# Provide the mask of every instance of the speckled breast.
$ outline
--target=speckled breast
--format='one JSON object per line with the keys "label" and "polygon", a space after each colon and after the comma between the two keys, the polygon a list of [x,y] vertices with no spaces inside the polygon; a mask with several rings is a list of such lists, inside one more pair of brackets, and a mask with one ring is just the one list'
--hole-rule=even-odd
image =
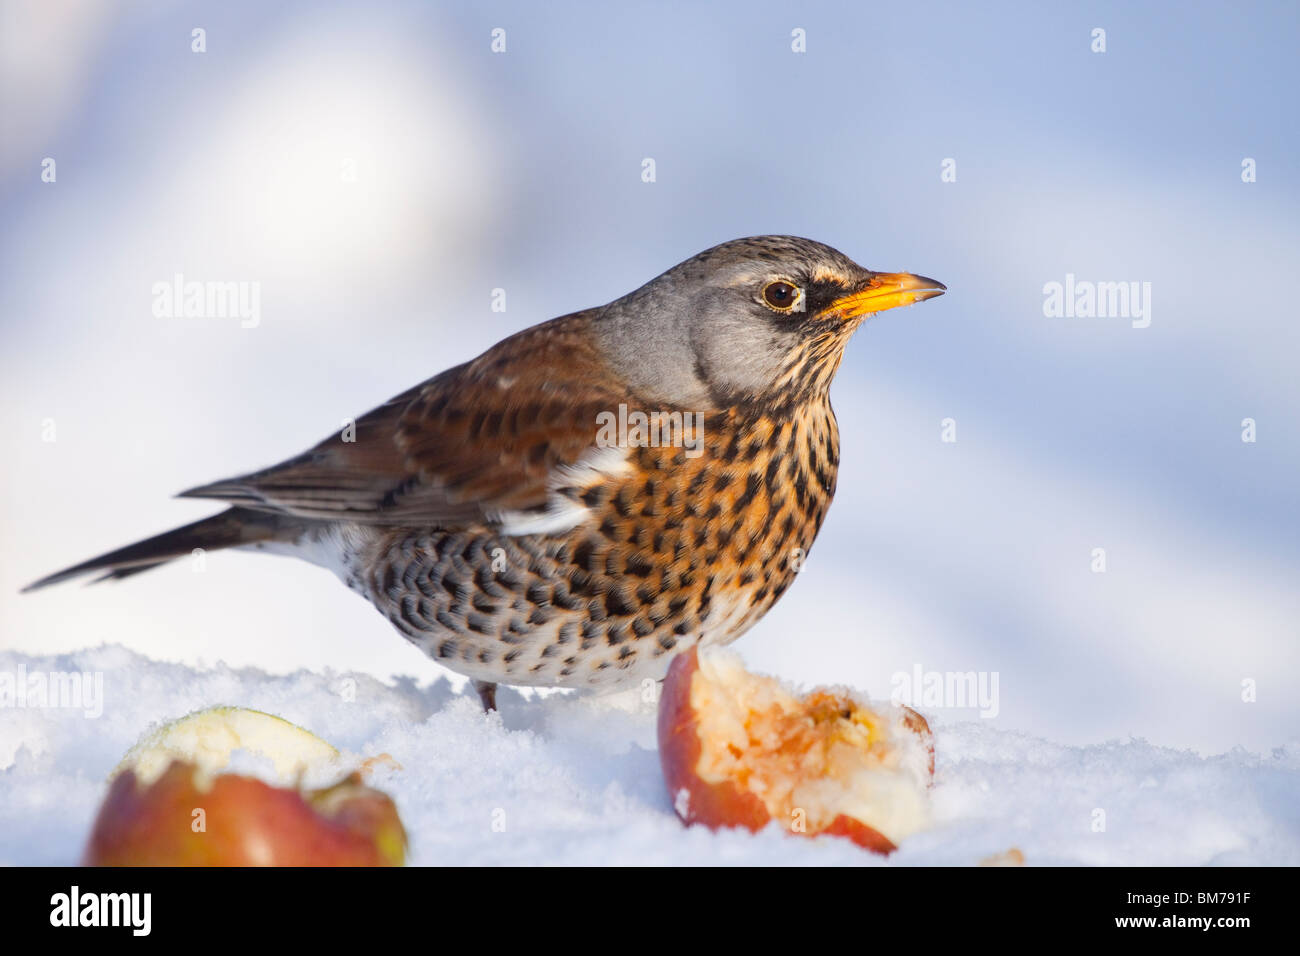
{"label": "speckled breast", "polygon": [[823,398],[779,418],[733,409],[705,418],[698,446],[628,447],[628,467],[616,477],[558,491],[586,508],[589,516],[571,529],[552,534],[507,535],[485,529],[433,531],[404,528],[386,530],[369,551],[360,588],[403,634],[451,670],[482,680],[518,685],[614,687],[663,676],[673,655],[695,644],[723,644],[741,636],[784,593],[803,564],[833,496],[838,463],[838,432],[828,399]]}

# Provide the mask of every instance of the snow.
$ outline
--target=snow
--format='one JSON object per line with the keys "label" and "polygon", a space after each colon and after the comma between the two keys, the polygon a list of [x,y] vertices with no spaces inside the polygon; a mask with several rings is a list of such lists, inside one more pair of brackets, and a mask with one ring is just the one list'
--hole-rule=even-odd
{"label": "snow", "polygon": [[422,684],[407,678],[388,683],[361,674],[303,671],[282,675],[218,665],[198,667],[155,661],[116,645],[49,657],[0,651],[0,674],[80,671],[103,675],[102,713],[89,717],[80,709],[30,706],[0,710],[0,863],[30,866],[76,863],[112,767],[143,734],[186,713],[219,704],[255,707],[300,724],[340,748],[364,757],[390,753],[401,769],[380,769],[371,781],[394,796],[411,838],[411,864],[636,864],[969,865],[1018,846],[1030,865],[1235,864],[1300,864],[1300,752],[1294,744],[1257,755],[1241,749],[1207,757],[1134,739],[1071,747],[996,727],[994,721],[935,721],[938,767],[933,794],[935,826],[912,837],[887,861],[841,840],[791,838],[773,827],[757,835],[683,827],[675,816],[659,771],[652,706],[635,693],[598,697],[499,691],[499,714],[483,715],[471,690],[443,678]]}

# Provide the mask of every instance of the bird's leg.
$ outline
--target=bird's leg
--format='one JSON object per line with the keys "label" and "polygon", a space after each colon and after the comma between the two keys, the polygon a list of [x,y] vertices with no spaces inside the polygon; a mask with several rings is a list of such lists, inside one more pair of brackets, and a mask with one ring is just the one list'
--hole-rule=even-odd
{"label": "bird's leg", "polygon": [[497,685],[496,683],[474,679],[470,682],[479,697],[485,713],[489,713],[496,710],[496,702],[495,697]]}

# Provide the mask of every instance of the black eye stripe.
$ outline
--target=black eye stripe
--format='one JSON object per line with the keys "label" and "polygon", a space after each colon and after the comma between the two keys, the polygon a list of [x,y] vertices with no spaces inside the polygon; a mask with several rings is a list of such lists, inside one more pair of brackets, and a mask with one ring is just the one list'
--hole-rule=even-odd
{"label": "black eye stripe", "polygon": [[812,281],[805,292],[807,307],[810,313],[816,314],[827,308],[836,300],[840,298],[849,291],[841,283],[827,279]]}

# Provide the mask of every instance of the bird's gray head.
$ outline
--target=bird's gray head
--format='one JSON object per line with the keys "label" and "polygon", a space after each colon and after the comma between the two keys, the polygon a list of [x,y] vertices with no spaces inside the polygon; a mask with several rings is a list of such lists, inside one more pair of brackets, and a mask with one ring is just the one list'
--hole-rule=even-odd
{"label": "bird's gray head", "polygon": [[680,263],[639,289],[601,309],[593,327],[616,370],[643,398],[678,407],[715,408],[750,401],[789,401],[828,388],[848,338],[868,314],[942,295],[945,286],[933,280],[905,273],[876,273],[860,266],[835,249],[811,240],[787,236],[759,236],[723,243]]}

